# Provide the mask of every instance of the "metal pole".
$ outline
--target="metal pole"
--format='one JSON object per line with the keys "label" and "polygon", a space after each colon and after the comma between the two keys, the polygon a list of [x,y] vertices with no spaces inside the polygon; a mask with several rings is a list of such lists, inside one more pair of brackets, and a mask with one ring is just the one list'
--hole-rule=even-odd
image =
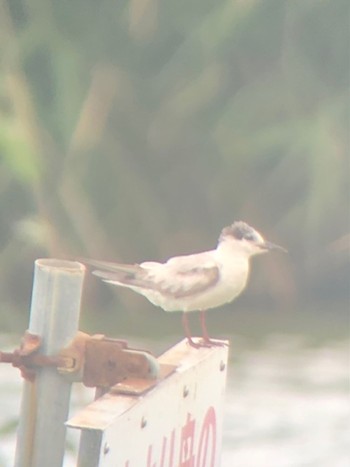
{"label": "metal pole", "polygon": [[[68,418],[71,383],[63,378],[54,368],[42,368],[37,374],[34,383],[25,381],[22,395],[21,412],[17,438],[17,443],[15,461],[15,467],[61,467],[63,462],[66,430],[65,423]],[[40,259],[35,262],[35,269],[29,328],[29,332],[40,336],[43,342],[40,352],[46,355],[55,355],[73,339],[78,330],[78,326],[82,288],[85,268],[81,263],[52,259]]]}

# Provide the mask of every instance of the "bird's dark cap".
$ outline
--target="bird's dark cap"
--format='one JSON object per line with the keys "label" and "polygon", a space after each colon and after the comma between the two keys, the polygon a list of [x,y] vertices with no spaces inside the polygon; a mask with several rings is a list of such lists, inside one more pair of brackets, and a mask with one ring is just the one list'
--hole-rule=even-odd
{"label": "bird's dark cap", "polygon": [[225,227],[222,231],[220,236],[220,240],[229,235],[237,239],[238,240],[240,240],[244,238],[253,240],[253,237],[256,237],[256,231],[246,223],[242,221],[237,221],[232,224],[232,225]]}

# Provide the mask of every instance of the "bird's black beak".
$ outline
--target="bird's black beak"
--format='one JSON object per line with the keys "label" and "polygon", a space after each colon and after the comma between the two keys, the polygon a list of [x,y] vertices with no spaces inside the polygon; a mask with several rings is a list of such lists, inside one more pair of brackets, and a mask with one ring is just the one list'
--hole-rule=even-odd
{"label": "bird's black beak", "polygon": [[286,249],[280,246],[270,242],[267,241],[262,244],[261,243],[261,248],[267,250],[278,250],[282,251],[286,253],[289,252]]}

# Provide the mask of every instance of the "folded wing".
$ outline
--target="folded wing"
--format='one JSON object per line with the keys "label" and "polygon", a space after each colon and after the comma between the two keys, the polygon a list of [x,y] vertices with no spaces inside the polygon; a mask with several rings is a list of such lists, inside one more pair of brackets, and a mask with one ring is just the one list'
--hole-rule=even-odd
{"label": "folded wing", "polygon": [[166,263],[146,262],[146,263],[130,265],[89,260],[84,262],[98,268],[92,272],[106,282],[132,288],[136,291],[142,292],[147,290],[157,292],[164,296],[175,299],[178,299],[198,294],[207,290],[214,286],[219,281],[219,270],[213,261],[206,261],[202,264],[194,266],[195,262],[187,257],[178,257],[170,260]]}

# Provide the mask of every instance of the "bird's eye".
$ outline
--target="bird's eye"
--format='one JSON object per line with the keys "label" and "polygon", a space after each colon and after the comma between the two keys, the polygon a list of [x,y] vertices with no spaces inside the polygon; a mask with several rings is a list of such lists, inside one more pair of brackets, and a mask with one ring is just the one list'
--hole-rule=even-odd
{"label": "bird's eye", "polygon": [[244,239],[250,241],[255,241],[256,239],[254,234],[253,233],[249,233],[245,235],[244,234]]}

